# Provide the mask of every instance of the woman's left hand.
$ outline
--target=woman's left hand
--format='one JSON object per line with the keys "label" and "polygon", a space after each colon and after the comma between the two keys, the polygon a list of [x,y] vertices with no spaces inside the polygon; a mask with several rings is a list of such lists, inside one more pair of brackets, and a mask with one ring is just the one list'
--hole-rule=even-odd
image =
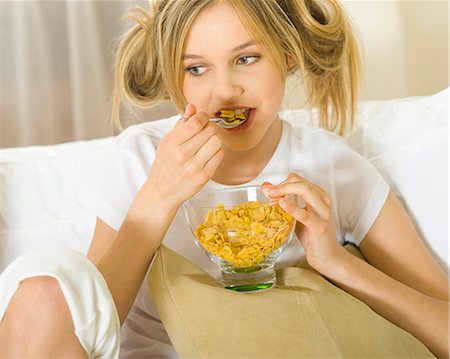
{"label": "woman's left hand", "polygon": [[[273,185],[267,182],[264,183],[262,187],[266,195],[273,200],[277,200],[282,208],[289,214],[297,220],[296,233],[306,253],[306,258],[309,264],[316,270],[324,275],[335,267],[343,256],[344,248],[337,242],[335,227],[333,220],[332,203],[326,191],[303,177],[295,173],[291,173],[285,181],[277,185]],[[302,198],[305,204],[304,208],[298,205],[298,197]],[[295,200],[291,199],[293,194]]]}

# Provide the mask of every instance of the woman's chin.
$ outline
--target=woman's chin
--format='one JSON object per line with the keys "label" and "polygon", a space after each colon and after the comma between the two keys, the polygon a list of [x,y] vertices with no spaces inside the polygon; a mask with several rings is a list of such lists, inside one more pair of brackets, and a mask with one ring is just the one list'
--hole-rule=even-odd
{"label": "woman's chin", "polygon": [[[272,144],[276,147],[280,136],[282,127],[280,118],[276,118],[273,122],[265,125],[269,128],[265,128],[254,126],[256,122],[247,130],[240,132],[233,133],[232,135],[221,135],[219,132],[225,151],[242,152],[250,151],[259,147],[267,149],[267,144]],[[273,150],[272,146],[269,145],[270,149]]]}
{"label": "woman's chin", "polygon": [[235,139],[222,139],[222,143],[225,151],[240,152],[244,152],[249,151],[253,149],[258,145],[260,141],[255,140],[251,142],[248,138],[244,140],[242,139],[237,138]]}

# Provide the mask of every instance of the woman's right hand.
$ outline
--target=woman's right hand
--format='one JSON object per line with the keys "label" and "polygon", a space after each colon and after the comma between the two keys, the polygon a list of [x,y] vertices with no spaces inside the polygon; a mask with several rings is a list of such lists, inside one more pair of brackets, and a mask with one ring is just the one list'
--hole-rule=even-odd
{"label": "woman's right hand", "polygon": [[161,140],[156,153],[156,157],[152,165],[146,182],[143,189],[151,191],[152,197],[156,196],[160,199],[178,207],[181,203],[195,194],[211,179],[222,160],[223,156],[222,144],[217,134],[216,126],[209,122],[209,116],[203,112],[198,113],[194,105],[188,103],[182,120]]}

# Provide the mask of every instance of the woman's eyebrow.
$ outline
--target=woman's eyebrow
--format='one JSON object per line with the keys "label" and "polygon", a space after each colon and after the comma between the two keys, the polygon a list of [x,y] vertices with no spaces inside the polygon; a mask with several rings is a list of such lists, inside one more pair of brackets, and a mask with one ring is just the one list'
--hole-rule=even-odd
{"label": "woman's eyebrow", "polygon": [[[244,49],[250,46],[256,45],[256,42],[252,40],[238,46],[234,48],[233,48],[231,52],[236,52]],[[190,54],[183,54],[182,56],[182,60],[191,59],[198,59],[204,57],[200,55]]]}

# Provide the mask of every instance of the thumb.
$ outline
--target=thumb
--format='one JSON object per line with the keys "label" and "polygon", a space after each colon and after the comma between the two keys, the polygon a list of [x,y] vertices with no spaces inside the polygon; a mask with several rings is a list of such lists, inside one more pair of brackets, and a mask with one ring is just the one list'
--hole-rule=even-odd
{"label": "thumb", "polygon": [[306,245],[307,238],[308,234],[305,226],[301,223],[297,221],[295,223],[295,233],[297,237],[297,238],[302,246],[305,247]]}

